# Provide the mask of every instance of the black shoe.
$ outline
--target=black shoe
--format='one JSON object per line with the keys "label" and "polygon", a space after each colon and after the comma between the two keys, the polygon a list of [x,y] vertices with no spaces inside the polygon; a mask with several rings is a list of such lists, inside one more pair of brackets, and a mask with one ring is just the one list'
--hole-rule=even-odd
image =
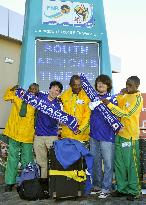
{"label": "black shoe", "polygon": [[136,195],[128,194],[127,199],[127,200],[132,201],[137,200],[142,201],[143,199],[141,193],[140,195]]}
{"label": "black shoe", "polygon": [[127,199],[127,200],[132,201],[134,201],[136,196],[131,194],[128,194]]}
{"label": "black shoe", "polygon": [[111,196],[114,197],[123,197],[127,195],[123,193],[118,191],[115,191],[111,193]]}
{"label": "black shoe", "polygon": [[5,192],[12,192],[12,187],[13,189],[14,184],[10,184],[12,185],[6,185],[5,188]]}

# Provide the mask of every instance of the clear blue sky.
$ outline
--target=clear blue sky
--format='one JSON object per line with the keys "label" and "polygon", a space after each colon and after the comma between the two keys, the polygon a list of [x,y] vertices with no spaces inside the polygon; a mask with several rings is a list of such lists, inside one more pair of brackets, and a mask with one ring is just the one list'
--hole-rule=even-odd
{"label": "clear blue sky", "polygon": [[[120,88],[125,87],[125,82],[127,78],[132,75],[137,75],[141,80],[141,84],[140,89],[142,92],[146,92],[146,25],[146,0],[103,0],[105,12],[106,21],[110,53],[116,55],[122,59],[121,74],[113,74],[113,80],[116,93]],[[22,14],[24,13],[25,0],[0,0],[0,5],[6,6],[6,7]],[[97,1],[99,0],[94,0]]]}

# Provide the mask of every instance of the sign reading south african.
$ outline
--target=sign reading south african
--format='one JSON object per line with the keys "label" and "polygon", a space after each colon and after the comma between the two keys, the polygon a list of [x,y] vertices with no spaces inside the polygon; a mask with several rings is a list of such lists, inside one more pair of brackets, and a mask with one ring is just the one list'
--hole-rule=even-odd
{"label": "sign reading south african", "polygon": [[42,13],[42,22],[43,24],[56,25],[61,24],[64,26],[69,26],[88,27],[92,27],[93,25],[93,5],[88,3],[72,2],[68,1],[52,0],[54,1],[48,0],[43,0]]}

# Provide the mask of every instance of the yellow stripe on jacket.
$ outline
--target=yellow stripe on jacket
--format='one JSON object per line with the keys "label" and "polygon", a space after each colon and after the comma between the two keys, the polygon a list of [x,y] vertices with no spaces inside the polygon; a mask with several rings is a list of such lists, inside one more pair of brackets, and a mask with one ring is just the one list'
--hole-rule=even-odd
{"label": "yellow stripe on jacket", "polygon": [[138,92],[133,94],[129,94],[121,95],[117,96],[118,106],[116,106],[111,103],[110,103],[107,105],[108,107],[114,115],[115,114],[118,118],[119,116],[121,123],[125,126],[119,131],[118,135],[119,135],[124,138],[128,139],[132,138],[133,140],[137,140],[139,135],[139,121],[140,113],[142,109],[143,105],[143,99],[140,92]]}

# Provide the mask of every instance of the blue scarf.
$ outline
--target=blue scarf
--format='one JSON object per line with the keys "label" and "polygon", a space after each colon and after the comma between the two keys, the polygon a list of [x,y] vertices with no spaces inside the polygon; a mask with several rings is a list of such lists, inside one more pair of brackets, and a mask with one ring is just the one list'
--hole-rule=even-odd
{"label": "blue scarf", "polygon": [[[97,107],[94,109],[98,109],[102,115],[104,119],[111,127],[114,132],[114,133],[118,133],[118,132],[123,126],[120,122],[111,112],[107,107],[107,106],[102,103],[99,103]],[[92,102],[99,101],[100,101],[100,97],[99,95],[90,84],[84,75],[85,74],[81,74],[80,77],[82,83],[82,87],[83,89],[86,93],[89,98]]]}
{"label": "blue scarf", "polygon": [[55,119],[61,123],[67,126],[74,132],[77,130],[78,124],[76,118],[71,115],[68,114],[59,109],[58,109],[49,102],[45,101],[38,97],[33,95],[27,91],[21,88],[19,88],[16,92],[16,96],[17,96],[27,103],[28,104],[32,105],[33,107],[42,112],[45,114],[49,115],[51,118]]}

